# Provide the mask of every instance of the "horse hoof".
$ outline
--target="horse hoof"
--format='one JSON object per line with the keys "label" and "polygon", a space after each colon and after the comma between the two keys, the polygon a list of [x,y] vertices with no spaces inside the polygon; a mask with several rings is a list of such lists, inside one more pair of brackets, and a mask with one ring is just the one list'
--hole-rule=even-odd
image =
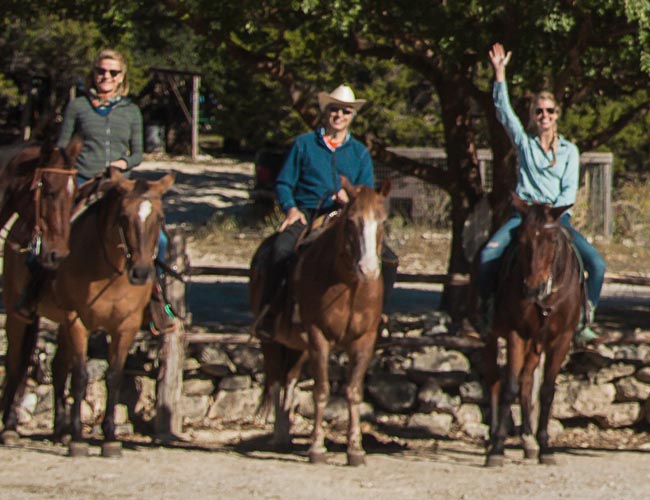
{"label": "horse hoof", "polygon": [[545,465],[557,465],[557,461],[556,457],[552,454],[541,454],[539,457],[539,463]]}
{"label": "horse hoof", "polygon": [[6,430],[1,434],[0,438],[3,444],[9,446],[17,445],[20,440],[20,436],[16,431],[12,430]]}
{"label": "horse hoof", "polygon": [[101,452],[102,457],[109,458],[118,458],[122,456],[122,443],[118,441],[111,441],[102,443]]}
{"label": "horse hoof", "polygon": [[81,442],[71,441],[68,446],[69,454],[70,457],[84,457],[88,456],[89,452],[89,445],[85,442]]}
{"label": "horse hoof", "polygon": [[319,452],[310,452],[309,455],[309,459],[310,463],[315,464],[323,464],[327,462],[327,458],[325,453]]}
{"label": "horse hoof", "polygon": [[535,460],[538,459],[539,454],[539,450],[536,448],[524,448],[524,455],[525,459],[531,459]]}
{"label": "horse hoof", "polygon": [[347,456],[347,461],[348,465],[353,466],[357,466],[366,465],[366,462],[365,453],[361,452],[356,452],[354,453],[348,453]]}
{"label": "horse hoof", "polygon": [[501,467],[504,465],[505,459],[503,455],[488,455],[486,458],[485,466],[488,467]]}

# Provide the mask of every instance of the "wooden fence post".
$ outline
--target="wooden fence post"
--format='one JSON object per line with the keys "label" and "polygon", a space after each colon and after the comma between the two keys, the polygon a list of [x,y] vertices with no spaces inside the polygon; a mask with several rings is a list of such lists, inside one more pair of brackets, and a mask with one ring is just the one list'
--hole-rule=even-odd
{"label": "wooden fence post", "polygon": [[[187,311],[185,282],[171,276],[166,276],[166,296],[177,315],[176,326],[173,332],[164,335],[161,344],[159,356],[159,371],[157,385],[156,416],[154,422],[155,434],[164,439],[178,437],[182,432],[182,415],[179,411],[182,393],[183,375],[183,366],[185,355],[185,324],[190,324],[191,320]],[[167,263],[172,270],[185,277],[189,267],[187,263],[185,237],[184,233],[180,228],[169,227],[168,231],[169,237],[169,249]]]}

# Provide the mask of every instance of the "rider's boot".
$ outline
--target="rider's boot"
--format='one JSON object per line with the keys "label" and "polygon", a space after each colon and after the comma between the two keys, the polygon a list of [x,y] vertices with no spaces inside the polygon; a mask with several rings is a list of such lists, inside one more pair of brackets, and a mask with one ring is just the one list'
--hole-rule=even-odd
{"label": "rider's boot", "polygon": [[587,307],[588,310],[584,312],[580,322],[581,328],[578,329],[575,336],[574,341],[576,345],[581,348],[586,348],[597,345],[600,335],[600,334],[592,328],[594,324],[595,311],[596,307],[589,301]]}
{"label": "rider's boot", "polygon": [[171,333],[174,330],[176,317],[171,306],[166,300],[160,282],[156,279],[152,292],[149,308],[151,319],[149,326],[151,333],[155,335]]}

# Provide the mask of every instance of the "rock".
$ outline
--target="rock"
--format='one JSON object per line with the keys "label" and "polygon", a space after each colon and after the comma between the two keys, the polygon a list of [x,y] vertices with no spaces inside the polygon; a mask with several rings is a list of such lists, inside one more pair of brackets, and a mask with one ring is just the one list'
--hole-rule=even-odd
{"label": "rock", "polygon": [[605,409],[614,401],[616,394],[616,389],[613,384],[593,385],[586,381],[572,380],[567,383],[562,383],[557,385],[552,412],[552,416],[559,419],[579,417],[593,417],[605,414],[607,410]]}
{"label": "rock", "polygon": [[635,377],[640,381],[646,383],[650,383],[650,367],[646,366],[641,368],[636,372]]}
{"label": "rock", "polygon": [[255,416],[260,400],[262,393],[262,389],[258,387],[236,391],[219,391],[214,402],[210,407],[207,415],[209,419],[220,419],[224,421],[247,420],[252,420]]}
{"label": "rock", "polygon": [[187,396],[201,396],[205,395],[208,396],[212,394],[215,390],[214,383],[212,379],[206,379],[193,378],[189,379],[183,380],[182,393]]}
{"label": "rock", "polygon": [[435,410],[447,413],[454,415],[461,404],[460,397],[456,396],[451,396],[443,391],[439,384],[433,379],[429,379],[422,386],[418,392],[418,411],[424,413],[429,413]]}
{"label": "rock", "polygon": [[470,423],[483,423],[483,415],[481,410],[479,406],[475,404],[461,404],[456,413],[456,418],[460,424],[464,425]]}
{"label": "rock", "polygon": [[206,415],[210,407],[210,397],[206,395],[198,396],[190,396],[182,395],[180,403],[180,410],[184,423],[200,422]]}
{"label": "rock", "polygon": [[487,398],[482,384],[478,381],[469,381],[461,384],[459,388],[460,397],[463,403],[474,403],[478,404],[487,402]]}
{"label": "rock", "polygon": [[394,374],[378,374],[370,376],[366,384],[367,390],[375,403],[385,410],[398,413],[410,410],[414,405],[416,400],[417,388],[416,384],[409,381],[405,376]]}
{"label": "rock", "polygon": [[468,437],[476,439],[487,439],[489,436],[489,426],[486,424],[478,422],[469,422],[462,424],[462,430]]}
{"label": "rock", "polygon": [[262,371],[263,365],[263,355],[261,351],[258,347],[254,347],[243,345],[238,345],[227,350],[230,358],[237,368],[236,372],[241,372],[251,374]]}
{"label": "rock", "polygon": [[593,383],[597,384],[602,384],[614,381],[614,380],[634,374],[636,368],[632,365],[623,363],[614,363],[616,364],[599,369],[593,380]]}
{"label": "rock", "polygon": [[607,406],[602,414],[595,416],[600,425],[606,428],[614,427],[615,428],[629,426],[638,422],[641,417],[641,405],[636,402],[630,402],[626,403],[617,403]]}
{"label": "rock", "polygon": [[421,371],[442,372],[460,372],[469,373],[471,369],[469,361],[465,355],[459,351],[451,350],[435,346],[430,346],[424,348],[422,353],[413,353],[413,360],[412,369]]}
{"label": "rock", "polygon": [[424,433],[435,436],[447,436],[451,429],[453,418],[450,414],[442,413],[430,413],[426,414],[422,413],[414,413],[408,420],[407,425],[407,429],[411,432],[418,434]]}
{"label": "rock", "polygon": [[215,346],[211,345],[203,345],[199,348],[199,352],[197,358],[200,364],[200,368],[202,372],[210,376],[220,377],[229,375],[237,372],[237,366],[226,352]]}
{"label": "rock", "polygon": [[221,390],[230,391],[246,389],[250,388],[252,385],[252,381],[250,375],[235,375],[222,378],[218,385],[218,389]]}
{"label": "rock", "polygon": [[633,401],[646,401],[650,396],[650,384],[642,382],[633,376],[629,376],[616,381],[615,385],[616,389],[616,401],[624,402]]}
{"label": "rock", "polygon": [[88,374],[88,381],[89,383],[102,380],[104,379],[106,371],[108,368],[108,361],[104,359],[95,359],[93,358],[88,360],[86,365]]}

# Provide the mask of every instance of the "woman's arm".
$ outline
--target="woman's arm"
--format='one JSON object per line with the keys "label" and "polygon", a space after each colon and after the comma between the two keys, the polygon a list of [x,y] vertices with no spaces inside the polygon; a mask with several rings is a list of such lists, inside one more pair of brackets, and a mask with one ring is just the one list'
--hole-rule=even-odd
{"label": "woman's arm", "polygon": [[110,163],[111,166],[114,166],[123,170],[131,169],[139,165],[143,159],[143,128],[142,115],[138,107],[133,103],[133,118],[130,124],[130,131],[129,146],[130,154]]}
{"label": "woman's arm", "polygon": [[505,69],[512,55],[510,51],[506,53],[502,45],[495,43],[489,52],[489,56],[493,67],[495,80],[493,90],[493,98],[498,121],[503,125],[515,146],[519,146],[526,139],[526,131],[518,117],[510,104],[505,74]]}

